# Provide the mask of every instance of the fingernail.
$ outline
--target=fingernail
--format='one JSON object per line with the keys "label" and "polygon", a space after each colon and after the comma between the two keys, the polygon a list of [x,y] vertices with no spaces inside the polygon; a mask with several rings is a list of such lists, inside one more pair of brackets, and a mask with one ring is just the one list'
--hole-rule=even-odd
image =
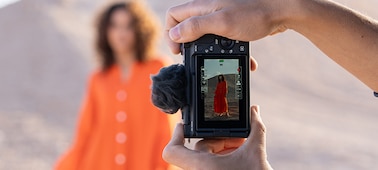
{"label": "fingernail", "polygon": [[181,37],[180,32],[178,28],[179,27],[175,27],[171,29],[170,28],[169,35],[171,39],[171,40],[176,41],[180,39]]}

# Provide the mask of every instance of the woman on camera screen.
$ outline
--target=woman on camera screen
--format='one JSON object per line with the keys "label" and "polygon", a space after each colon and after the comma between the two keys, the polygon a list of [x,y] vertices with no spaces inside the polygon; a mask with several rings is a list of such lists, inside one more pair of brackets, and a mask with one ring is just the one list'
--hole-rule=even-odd
{"label": "woman on camera screen", "polygon": [[223,75],[219,75],[218,77],[218,81],[215,92],[214,101],[214,112],[218,114],[217,115],[221,116],[225,115],[230,116],[228,112],[228,104],[226,96],[227,94],[228,89],[227,87],[227,83]]}
{"label": "woman on camera screen", "polygon": [[134,1],[113,4],[104,10],[99,16],[96,28],[96,46],[102,68],[93,73],[90,78],[76,133],[73,145],[57,164],[56,169],[63,170],[106,170],[129,169],[142,170],[167,169],[167,165],[161,157],[162,151],[170,138],[170,133],[168,117],[155,108],[150,100],[151,93],[150,89],[151,83],[150,76],[157,73],[159,69],[163,66],[163,62],[154,55],[154,48],[157,30],[153,18],[141,4]]}

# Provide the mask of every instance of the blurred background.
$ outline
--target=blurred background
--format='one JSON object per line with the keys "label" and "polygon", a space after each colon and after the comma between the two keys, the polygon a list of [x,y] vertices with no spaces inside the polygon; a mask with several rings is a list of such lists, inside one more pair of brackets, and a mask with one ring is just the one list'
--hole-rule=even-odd
{"label": "blurred background", "polygon": [[[56,160],[70,145],[77,120],[77,116],[88,75],[96,66],[92,47],[94,15],[107,0],[0,0],[0,170],[25,170],[47,170],[52,168]],[[283,170],[352,169],[378,169],[378,125],[378,99],[373,97],[373,92],[362,83],[333,62],[307,40],[291,30],[284,33],[267,38],[252,43],[252,53],[259,63],[259,69],[252,74],[251,97],[252,103],[260,105],[263,119],[267,127],[268,153],[270,161],[274,168]],[[378,19],[377,0],[338,0],[337,1],[372,17]],[[185,0],[147,0],[148,5],[155,11],[163,24],[165,12],[171,6],[183,3]],[[163,40],[160,45],[161,53],[171,57],[176,62],[182,62],[182,57],[171,55]]]}

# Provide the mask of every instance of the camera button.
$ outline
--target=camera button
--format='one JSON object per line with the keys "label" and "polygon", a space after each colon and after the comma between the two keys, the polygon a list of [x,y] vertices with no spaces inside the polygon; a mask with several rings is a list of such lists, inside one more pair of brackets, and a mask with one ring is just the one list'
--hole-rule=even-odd
{"label": "camera button", "polygon": [[232,54],[233,52],[233,50],[229,50],[229,53]]}
{"label": "camera button", "polygon": [[240,52],[244,52],[245,50],[245,46],[241,45],[239,48]]}
{"label": "camera button", "polygon": [[225,53],[225,49],[224,51],[222,48],[221,53]]}
{"label": "camera button", "polygon": [[210,45],[212,46],[209,46],[209,51],[212,52],[214,51],[214,46]]}

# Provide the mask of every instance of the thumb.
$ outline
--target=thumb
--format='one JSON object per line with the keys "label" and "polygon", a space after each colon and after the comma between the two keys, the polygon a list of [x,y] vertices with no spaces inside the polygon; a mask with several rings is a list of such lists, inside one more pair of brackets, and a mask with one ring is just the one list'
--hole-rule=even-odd
{"label": "thumb", "polygon": [[177,123],[177,124],[174,130],[171,140],[170,139],[169,145],[184,145],[185,141],[184,142],[183,125],[182,123]]}
{"label": "thumb", "polygon": [[168,162],[170,163],[174,162],[174,160],[176,156],[176,152],[174,150],[178,147],[183,150],[187,150],[186,149],[184,146],[185,140],[184,142],[183,125],[180,123],[178,123],[175,128],[171,139],[164,149],[162,155],[163,159]]}
{"label": "thumb", "polygon": [[264,124],[262,121],[260,114],[260,110],[259,106],[252,106],[251,109],[251,132],[246,142],[247,144],[248,149],[252,149],[253,150],[257,148],[255,147],[262,147],[259,149],[264,149],[266,145],[265,146],[266,140],[266,129]]}

